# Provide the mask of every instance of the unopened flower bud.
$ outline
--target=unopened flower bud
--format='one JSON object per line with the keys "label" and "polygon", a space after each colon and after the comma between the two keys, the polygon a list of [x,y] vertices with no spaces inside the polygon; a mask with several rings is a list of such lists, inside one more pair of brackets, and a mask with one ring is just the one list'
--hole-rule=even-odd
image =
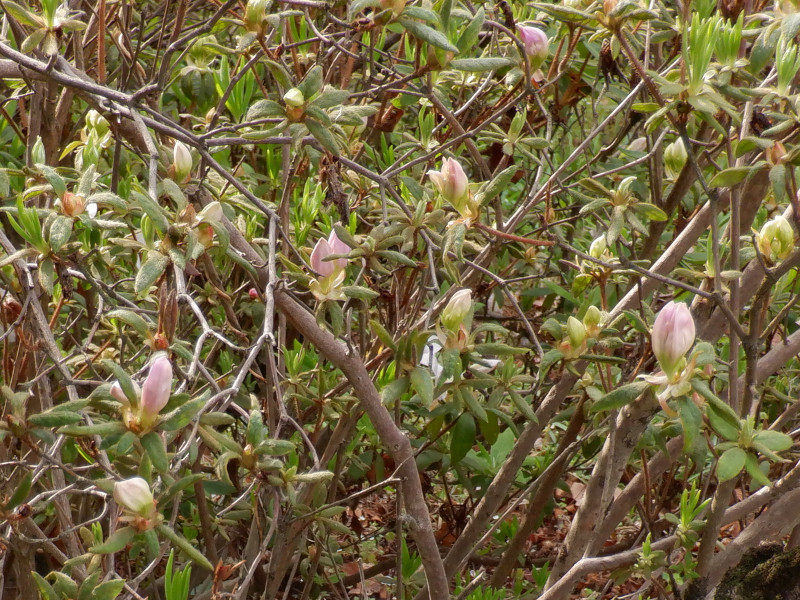
{"label": "unopened flower bud", "polygon": [[251,300],[259,300],[259,294],[256,288],[251,288],[248,290],[248,294]]}
{"label": "unopened flower bud", "polygon": [[782,164],[787,153],[785,146],[780,142],[776,142],[764,151],[767,159],[771,164],[775,165]]}
{"label": "unopened flower bud", "polygon": [[84,197],[66,191],[60,201],[62,210],[65,215],[72,217],[76,217],[83,213],[86,208],[86,200]]}
{"label": "unopened flower bud", "polygon": [[766,259],[771,262],[776,262],[787,257],[791,252],[794,247],[794,231],[792,226],[786,218],[782,216],[778,216],[764,224],[756,237],[759,249]]}
{"label": "unopened flower bud", "polygon": [[440,317],[442,325],[451,332],[457,332],[472,308],[472,302],[471,291],[468,289],[462,289],[455,293],[442,311]]}
{"label": "unopened flower bud", "polygon": [[602,313],[596,306],[592,305],[587,310],[583,319],[583,324],[586,330],[587,335],[593,338],[597,338],[601,330],[601,323],[603,319]]}
{"label": "unopened flower bud", "polygon": [[118,401],[124,404],[128,404],[129,402],[119,382],[115,382],[110,389],[110,395]]}
{"label": "unopened flower bud", "polygon": [[351,249],[347,244],[340,240],[334,230],[332,230],[327,240],[321,238],[316,244],[311,254],[310,260],[312,269],[321,276],[326,277],[346,268],[348,262],[347,258],[342,257],[332,260],[324,260],[331,256],[349,253]]}
{"label": "unopened flower bud", "polygon": [[175,181],[182,184],[188,180],[192,169],[192,157],[189,148],[180,141],[176,141],[173,150],[173,162],[172,169]]}
{"label": "unopened flower bud", "polygon": [[270,0],[249,0],[245,10],[244,22],[245,28],[249,31],[257,33],[262,32],[264,24],[266,20],[266,11],[269,5]]}
{"label": "unopened flower bud", "polygon": [[441,171],[429,170],[428,174],[431,180],[441,195],[463,216],[468,216],[469,206],[469,181],[460,163],[455,158],[446,158],[443,162]]}
{"label": "unopened flower bud", "polygon": [[530,63],[531,70],[536,70],[549,55],[549,40],[546,34],[539,28],[530,26],[518,25],[517,27],[520,39],[523,44]]}
{"label": "unopened flower bud", "polygon": [[124,508],[140,516],[145,517],[151,516],[155,509],[155,502],[152,493],[148,484],[145,480],[139,477],[115,483],[113,495],[117,503]]}
{"label": "unopened flower bud", "polygon": [[399,15],[404,9],[406,5],[406,0],[380,0],[380,5],[381,9],[386,10],[391,10],[395,16]]}
{"label": "unopened flower bud", "polygon": [[589,255],[593,258],[600,260],[607,249],[607,244],[606,240],[605,235],[601,235],[592,242],[589,249]]}
{"label": "unopened flower bud", "polygon": [[585,326],[581,321],[571,315],[567,322],[567,332],[572,348],[575,349],[580,348],[585,341],[587,334]]}
{"label": "unopened flower bud", "polygon": [[645,152],[647,149],[647,137],[640,137],[635,139],[628,145],[627,150],[634,152]]}
{"label": "unopened flower bud", "polygon": [[288,106],[297,108],[302,107],[305,103],[305,99],[303,93],[297,88],[292,88],[285,93],[283,97],[284,102]]}
{"label": "unopened flower bud", "polygon": [[209,224],[204,222],[197,225],[197,240],[204,248],[208,249],[213,246],[214,234],[214,228]]}
{"label": "unopened flower bud", "polygon": [[671,301],[662,308],[655,321],[652,332],[652,344],[654,353],[663,371],[670,379],[674,378],[686,354],[691,348],[695,341],[695,325],[688,306],[684,303],[678,303]]}
{"label": "unopened flower bud", "polygon": [[218,222],[222,219],[223,211],[221,204],[217,201],[213,201],[204,207],[199,214],[198,217],[204,221],[209,222]]}
{"label": "unopened flower bud", "polygon": [[687,161],[688,157],[686,149],[682,140],[678,139],[673,142],[666,147],[663,154],[665,167],[668,175],[672,178],[677,178]]}
{"label": "unopened flower bud", "polygon": [[170,398],[173,374],[171,364],[168,358],[162,354],[152,362],[147,379],[142,387],[140,411],[140,419],[143,425],[147,426],[153,423],[162,409],[166,406]]}
{"label": "unopened flower bud", "polygon": [[93,109],[86,114],[86,123],[88,127],[94,130],[98,137],[98,138],[103,136],[110,130],[110,124],[100,113]]}
{"label": "unopened flower bud", "polygon": [[31,149],[31,161],[33,165],[41,164],[45,164],[46,158],[44,146],[41,137],[37,137],[36,141]]}

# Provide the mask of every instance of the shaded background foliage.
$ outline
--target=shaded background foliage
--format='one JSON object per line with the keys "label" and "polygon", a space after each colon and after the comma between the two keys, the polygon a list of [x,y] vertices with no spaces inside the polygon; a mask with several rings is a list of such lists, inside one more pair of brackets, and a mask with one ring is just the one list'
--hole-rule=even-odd
{"label": "shaded background foliage", "polygon": [[[703,597],[749,549],[766,540],[797,545],[797,393],[796,184],[800,14],[793,2],[520,2],[260,0],[215,2],[1,1],[0,244],[2,379],[0,551],[3,592],[25,598],[257,597],[554,598],[635,591],[646,597]],[[696,335],[668,361],[652,323],[672,298],[689,304]]]}

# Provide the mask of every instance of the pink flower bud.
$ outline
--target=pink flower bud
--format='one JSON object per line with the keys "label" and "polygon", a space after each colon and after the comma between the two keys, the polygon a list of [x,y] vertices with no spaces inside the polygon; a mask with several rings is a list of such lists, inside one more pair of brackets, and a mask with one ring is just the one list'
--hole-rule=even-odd
{"label": "pink flower bud", "polygon": [[311,254],[310,260],[313,270],[320,275],[327,277],[343,269],[347,266],[347,259],[343,257],[332,260],[324,260],[332,255],[348,253],[351,249],[348,245],[339,239],[334,230],[332,230],[327,240],[323,239],[318,240]]}
{"label": "pink flower bud", "polygon": [[549,40],[546,34],[539,28],[529,26],[517,25],[520,39],[525,47],[525,51],[531,64],[531,70],[538,68],[547,57],[549,53]]}
{"label": "pink flower bud", "polygon": [[124,404],[128,404],[129,402],[119,382],[115,382],[112,386],[110,390],[110,394],[118,401]]}
{"label": "pink flower bud", "polygon": [[172,381],[172,369],[170,361],[165,355],[161,355],[152,362],[148,376],[142,388],[141,401],[141,413],[142,421],[147,421],[152,422],[167,403],[170,397]]}
{"label": "pink flower bud", "polygon": [[685,355],[691,348],[696,338],[695,325],[688,306],[684,303],[678,303],[671,301],[662,308],[655,321],[652,332],[652,344],[654,353],[665,374],[670,378],[674,377]]}
{"label": "pink flower bud", "polygon": [[248,293],[249,297],[253,300],[257,300],[259,299],[259,295],[257,290],[255,289],[257,288],[249,288]]}
{"label": "pink flower bud", "polygon": [[152,493],[148,484],[145,480],[139,477],[115,483],[113,495],[117,503],[124,508],[143,517],[149,517],[155,511],[155,502]]}
{"label": "pink flower bud", "polygon": [[428,172],[431,180],[440,193],[458,212],[463,214],[467,207],[469,199],[469,191],[468,189],[469,181],[462,167],[458,161],[452,158],[446,158],[443,162],[441,171],[432,170]]}

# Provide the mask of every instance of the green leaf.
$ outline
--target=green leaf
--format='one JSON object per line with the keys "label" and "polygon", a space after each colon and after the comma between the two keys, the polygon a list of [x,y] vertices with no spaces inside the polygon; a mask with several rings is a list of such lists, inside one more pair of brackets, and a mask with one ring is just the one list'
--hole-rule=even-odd
{"label": "green leaf", "polygon": [[51,186],[55,195],[60,198],[63,197],[66,192],[66,184],[64,180],[53,168],[46,165],[38,165],[39,168],[45,178]]}
{"label": "green leaf", "polygon": [[28,422],[38,427],[43,427],[47,428],[64,426],[83,421],[83,416],[78,413],[70,411],[59,410],[60,406],[43,413],[32,415],[28,418]]}
{"label": "green leaf", "polygon": [[50,296],[52,296],[54,292],[55,276],[55,269],[53,261],[51,258],[47,257],[40,262],[38,272],[38,276],[39,282],[43,289]]}
{"label": "green leaf", "polygon": [[119,529],[104,542],[90,548],[90,552],[97,554],[112,554],[122,550],[133,538],[137,531],[131,527],[124,527]]}
{"label": "green leaf", "polygon": [[183,428],[187,426],[198,412],[202,409],[205,404],[207,399],[203,397],[193,400],[184,404],[166,415],[158,428],[165,431],[175,431]]}
{"label": "green leaf", "polygon": [[90,436],[96,435],[101,436],[106,436],[118,433],[123,433],[127,430],[122,422],[106,422],[85,426],[78,426],[68,425],[60,428],[58,432],[62,434],[75,437]]}
{"label": "green leaf", "polygon": [[323,89],[321,94],[310,104],[313,106],[322,109],[326,109],[336,107],[344,104],[349,98],[351,94],[348,90],[341,90],[328,86]]}
{"label": "green leaf", "polygon": [[310,118],[306,118],[305,124],[312,136],[323,146],[323,148],[335,156],[338,156],[340,152],[336,139],[332,132],[328,129],[320,122]]}
{"label": "green leaf", "polygon": [[41,42],[49,30],[45,28],[39,28],[34,31],[25,39],[20,47],[20,51],[25,54],[32,52]]}
{"label": "green leaf", "polygon": [[314,65],[307,73],[304,79],[297,87],[302,93],[304,98],[308,100],[321,89],[323,82],[323,68],[319,65]]}
{"label": "green leaf", "polygon": [[163,440],[159,434],[155,432],[149,432],[140,438],[141,443],[148,455],[153,465],[159,472],[164,473],[168,471],[169,467],[169,462]]}
{"label": "green leaf", "polygon": [[459,51],[457,46],[452,45],[443,33],[427,25],[409,18],[401,17],[398,20],[403,27],[416,38],[431,45],[453,53],[458,55]]}
{"label": "green leaf", "polygon": [[512,165],[501,172],[489,182],[483,185],[478,193],[479,201],[483,204],[490,201],[506,189],[514,175],[520,168],[516,165]]}
{"label": "green leaf", "polygon": [[250,106],[246,115],[246,122],[269,117],[283,117],[285,113],[284,109],[279,103],[272,100],[261,99]]}
{"label": "green leaf", "polygon": [[622,386],[608,393],[600,400],[594,403],[589,411],[593,413],[613,410],[631,403],[644,393],[651,385],[644,381],[637,381]]}
{"label": "green leaf", "polygon": [[460,386],[457,390],[466,407],[471,414],[481,422],[488,422],[488,416],[485,409],[471,389],[465,386]]}
{"label": "green leaf", "polygon": [[727,414],[720,410],[715,406],[708,404],[706,413],[712,428],[717,434],[732,442],[737,441],[739,437],[740,430],[738,420],[735,425],[729,418]]}
{"label": "green leaf", "polygon": [[717,465],[716,472],[718,480],[722,482],[729,480],[737,476],[741,471],[745,465],[747,454],[742,448],[734,447],[726,450],[720,457]]}
{"label": "green leaf", "polygon": [[44,27],[45,23],[39,16],[23,7],[19,4],[10,0],[5,0],[3,3],[3,8],[14,18],[21,23],[30,26],[40,28]]}
{"label": "green leaf", "polygon": [[136,389],[130,377],[124,369],[116,362],[109,359],[103,359],[102,362],[103,366],[115,376],[120,385],[125,395],[131,404],[136,404],[138,401],[138,397]]}
{"label": "green leaf", "polygon": [[169,227],[169,221],[163,208],[147,194],[136,191],[132,191],[130,195],[136,200],[144,212],[150,218],[154,225],[161,235],[165,234]]}
{"label": "green leaf", "polygon": [[754,481],[762,486],[771,487],[772,483],[766,474],[761,469],[758,461],[755,455],[747,453],[745,461],[745,467],[748,473]]}
{"label": "green leaf", "polygon": [[389,250],[381,250],[375,253],[379,256],[412,268],[417,268],[419,267],[418,263],[408,256],[400,252]]}
{"label": "green leaf", "polygon": [[509,395],[514,405],[528,421],[537,422],[538,420],[529,402],[525,400],[522,396],[514,391],[510,391]]}
{"label": "green leaf", "polygon": [[262,441],[255,450],[255,455],[280,456],[288,454],[296,450],[295,444],[289,440],[273,439],[268,438],[263,440]]}
{"label": "green leaf", "polygon": [[368,288],[361,286],[343,286],[342,289],[343,293],[349,298],[354,298],[368,302],[378,297],[378,293]]}
{"label": "green leaf", "polygon": [[12,496],[4,506],[3,508],[5,512],[9,512],[24,502],[30,491],[32,484],[32,478],[33,474],[32,470],[28,470],[24,475]]}
{"label": "green leaf", "polygon": [[786,166],[782,164],[776,164],[769,170],[769,179],[772,186],[774,197],[774,201],[777,203],[782,203],[786,194]]}
{"label": "green leaf", "polygon": [[470,413],[463,413],[458,419],[451,433],[450,452],[451,464],[454,465],[458,463],[464,458],[475,443],[476,431],[476,425],[474,419]]}
{"label": "green leaf", "polygon": [[609,199],[614,195],[611,191],[594,178],[588,177],[578,181],[578,184],[590,192],[604,196]]}
{"label": "green leaf", "polygon": [[732,167],[719,172],[713,177],[709,183],[710,187],[731,187],[741,182],[749,175],[753,168],[748,166],[746,167]]}
{"label": "green leaf", "polygon": [[396,353],[397,347],[390,333],[385,329],[381,323],[373,319],[370,322],[370,327],[375,334],[386,347],[391,349],[391,350]]}
{"label": "green leaf", "polygon": [[578,301],[574,295],[558,284],[552,281],[545,279],[541,280],[541,284],[552,292],[563,298],[572,304],[579,307],[582,303]]}
{"label": "green leaf", "polygon": [[433,401],[434,383],[430,372],[425,367],[416,367],[410,371],[410,380],[413,387],[416,392],[420,397],[426,406],[430,406]]}
{"label": "green leaf", "polygon": [[92,600],[114,600],[120,594],[125,583],[125,579],[116,579],[114,580],[104,582],[95,587],[92,593]]}
{"label": "green leaf", "polygon": [[166,538],[187,555],[190,559],[203,568],[209,571],[213,571],[213,567],[206,557],[193,547],[190,542],[176,533],[166,525],[162,523],[157,526],[157,530]]}
{"label": "green leaf", "polygon": [[[36,571],[32,571],[31,574],[39,591],[42,600],[60,600],[59,597],[53,587],[40,575]],[[9,2],[4,2],[4,6],[8,6]]]}
{"label": "green leaf", "polygon": [[677,400],[679,416],[684,432],[684,452],[690,452],[695,440],[701,432],[703,421],[703,417],[702,413],[698,407],[690,398],[683,396]]}
{"label": "green leaf", "polygon": [[508,355],[520,354],[528,352],[528,349],[524,348],[517,348],[501,343],[484,343],[475,345],[475,351],[483,356],[495,355],[499,356]]}
{"label": "green leaf", "polygon": [[150,252],[147,260],[143,263],[136,276],[134,284],[134,292],[140,297],[146,294],[154,283],[165,271],[169,263],[169,258],[161,253],[155,252]]}
{"label": "green leaf", "polygon": [[406,393],[409,387],[410,381],[408,377],[403,377],[396,379],[385,386],[381,391],[381,400],[384,405],[388,405],[392,404],[404,394]]}
{"label": "green leaf", "polygon": [[109,319],[118,319],[130,326],[141,336],[144,338],[148,338],[150,331],[150,324],[139,314],[130,310],[124,309],[116,309],[108,312],[105,317]]}
{"label": "green leaf", "polygon": [[480,7],[476,13],[475,17],[470,22],[461,35],[457,43],[457,47],[459,54],[464,54],[474,47],[479,35],[485,20],[485,12],[483,7]]}
{"label": "green leaf", "polygon": [[[456,59],[450,62],[450,66],[454,69],[461,71],[472,72],[485,72],[497,70],[516,65],[517,61],[509,58],[499,57],[486,57],[482,58],[472,58]],[[518,166],[513,168],[518,171]]]}
{"label": "green leaf", "polygon": [[56,253],[68,242],[72,234],[73,224],[73,219],[63,215],[57,215],[50,226],[49,235],[49,244],[52,251]]}
{"label": "green leaf", "polygon": [[633,206],[634,210],[648,220],[661,222],[666,221],[668,217],[664,211],[656,206],[655,205],[643,202],[639,202]]}
{"label": "green leaf", "polygon": [[351,20],[361,11],[366,8],[372,7],[376,7],[380,5],[380,0],[355,0],[348,6],[348,15]]}
{"label": "green leaf", "polygon": [[3,267],[14,262],[19,259],[23,259],[30,256],[35,256],[40,252],[34,248],[24,248],[16,251],[0,260],[0,267]]}
{"label": "green leaf", "polygon": [[420,6],[415,6],[408,3],[403,10],[400,16],[404,18],[416,19],[419,20],[424,21],[435,27],[439,27],[443,25],[440,16],[436,12]]}
{"label": "green leaf", "polygon": [[754,434],[754,440],[764,445],[770,450],[774,452],[778,452],[787,450],[792,447],[793,441],[791,437],[781,432],[770,430],[761,430]]}
{"label": "green leaf", "polygon": [[159,188],[160,196],[165,195],[176,203],[178,211],[183,211],[189,203],[183,191],[177,183],[171,179],[166,178],[159,183]]}
{"label": "green leaf", "polygon": [[159,503],[163,506],[167,504],[176,494],[194,484],[195,482],[203,480],[206,476],[202,473],[196,473],[194,474],[187,475],[179,479],[170,485],[164,493],[159,498]]}

